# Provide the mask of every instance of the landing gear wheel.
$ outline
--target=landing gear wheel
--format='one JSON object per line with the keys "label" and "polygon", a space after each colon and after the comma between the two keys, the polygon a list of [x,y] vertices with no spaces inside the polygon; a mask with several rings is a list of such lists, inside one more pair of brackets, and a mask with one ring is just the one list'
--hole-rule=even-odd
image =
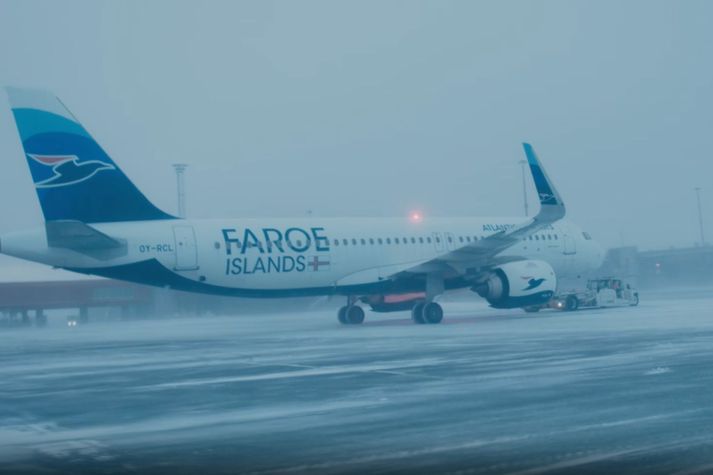
{"label": "landing gear wheel", "polygon": [[575,311],[578,309],[579,303],[578,299],[574,296],[570,295],[565,301],[565,311]]}
{"label": "landing gear wheel", "polygon": [[348,307],[344,306],[339,309],[338,314],[338,319],[341,324],[348,324],[348,322],[346,319],[346,314]]}
{"label": "landing gear wheel", "polygon": [[411,312],[411,317],[414,323],[419,324],[424,324],[423,315],[423,309],[426,303],[420,302],[413,306]]}
{"label": "landing gear wheel", "polygon": [[424,323],[431,324],[437,324],[441,322],[443,318],[443,312],[442,308],[438,303],[434,302],[429,302],[424,305],[422,312],[422,318]]}
{"label": "landing gear wheel", "polygon": [[347,307],[345,313],[345,319],[347,323],[352,325],[359,324],[363,323],[365,316],[365,312],[360,306],[356,305],[352,305]]}
{"label": "landing gear wheel", "polygon": [[339,309],[338,315],[338,319],[340,323],[347,325],[360,324],[364,321],[365,313],[361,307],[357,305],[351,305],[347,306],[344,306]]}

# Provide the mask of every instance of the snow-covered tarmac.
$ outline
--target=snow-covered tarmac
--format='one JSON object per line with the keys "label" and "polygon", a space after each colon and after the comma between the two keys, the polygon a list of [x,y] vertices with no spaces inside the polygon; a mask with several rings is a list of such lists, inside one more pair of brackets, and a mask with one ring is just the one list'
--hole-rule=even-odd
{"label": "snow-covered tarmac", "polygon": [[535,474],[540,473],[713,473],[713,292],[672,293],[666,296],[642,295],[641,307],[567,313],[545,312],[536,315],[490,309],[478,302],[445,302],[446,319],[441,326],[412,325],[405,313],[382,316],[367,312],[367,322],[361,327],[341,327],[332,311],[271,315],[100,323],[70,329],[58,321],[46,329],[2,330],[0,339],[0,473],[392,473],[434,472]]}

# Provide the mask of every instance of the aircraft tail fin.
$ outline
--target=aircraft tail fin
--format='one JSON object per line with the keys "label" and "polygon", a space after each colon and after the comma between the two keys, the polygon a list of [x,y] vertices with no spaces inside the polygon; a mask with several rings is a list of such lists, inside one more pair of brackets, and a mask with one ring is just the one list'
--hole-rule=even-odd
{"label": "aircraft tail fin", "polygon": [[175,218],[155,207],[127,177],[58,98],[47,91],[10,87],[6,90],[42,210],[46,221],[71,220],[87,223],[171,219]]}

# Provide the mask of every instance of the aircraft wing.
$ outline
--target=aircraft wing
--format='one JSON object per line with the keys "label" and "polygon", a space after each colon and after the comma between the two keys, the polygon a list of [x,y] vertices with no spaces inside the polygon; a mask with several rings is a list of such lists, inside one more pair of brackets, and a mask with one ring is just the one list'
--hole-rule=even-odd
{"label": "aircraft wing", "polygon": [[537,215],[520,224],[448,252],[440,256],[400,272],[391,278],[398,278],[401,273],[414,274],[424,274],[437,273],[445,277],[461,275],[483,268],[503,264],[520,258],[511,258],[497,257],[500,253],[524,238],[563,218],[566,212],[562,199],[547,175],[531,145],[524,142],[524,148],[531,174],[539,197],[540,209]]}

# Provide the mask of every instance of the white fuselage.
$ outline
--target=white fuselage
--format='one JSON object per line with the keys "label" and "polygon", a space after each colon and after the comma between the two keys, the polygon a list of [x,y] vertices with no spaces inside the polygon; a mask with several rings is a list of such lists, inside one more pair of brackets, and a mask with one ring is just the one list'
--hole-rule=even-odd
{"label": "white fuselage", "polygon": [[[82,252],[68,248],[48,246],[44,228],[4,235],[0,242],[2,253],[52,266],[150,284],[182,288],[171,281],[174,277],[187,284],[195,283],[197,291],[221,292],[260,297],[349,293],[363,287],[365,291],[397,273],[515,225],[522,218],[454,218],[414,220],[406,219],[311,218],[295,219],[169,220],[91,224],[94,229],[125,243],[123,250]],[[552,266],[558,277],[575,276],[598,267],[603,259],[601,248],[575,225],[561,220],[506,249],[498,256],[544,260]],[[157,266],[149,268],[136,265],[147,261],[157,263],[166,270],[163,276],[149,276]]]}

